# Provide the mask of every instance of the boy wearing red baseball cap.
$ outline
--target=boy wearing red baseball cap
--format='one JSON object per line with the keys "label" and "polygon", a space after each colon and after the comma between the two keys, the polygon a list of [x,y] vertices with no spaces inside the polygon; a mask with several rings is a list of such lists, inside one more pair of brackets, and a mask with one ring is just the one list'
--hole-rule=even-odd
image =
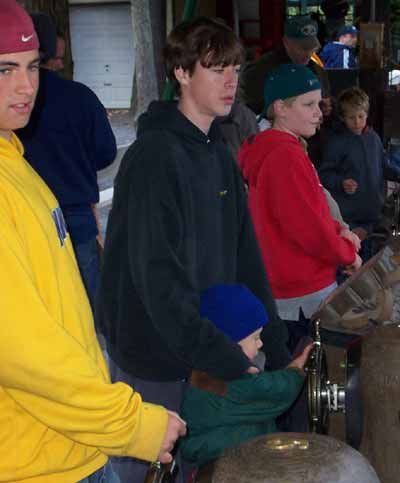
{"label": "boy wearing red baseball cap", "polygon": [[90,308],[77,266],[71,243],[59,205],[47,186],[23,157],[23,146],[13,131],[26,125],[33,107],[38,87],[39,42],[30,17],[15,0],[1,0],[0,19],[0,251],[1,262],[0,281],[2,333],[0,342],[0,481],[39,483],[118,483],[118,478],[107,463],[108,455],[129,456],[146,460],[167,462],[171,460],[169,452],[178,436],[185,433],[185,425],[176,414],[168,412],[162,407],[143,402],[139,394],[123,383],[112,384],[96,337]]}

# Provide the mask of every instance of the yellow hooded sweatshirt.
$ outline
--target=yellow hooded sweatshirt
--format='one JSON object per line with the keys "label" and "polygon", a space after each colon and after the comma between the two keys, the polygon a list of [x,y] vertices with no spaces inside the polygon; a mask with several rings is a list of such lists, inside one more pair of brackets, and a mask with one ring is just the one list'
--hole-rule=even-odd
{"label": "yellow hooded sweatshirt", "polygon": [[0,482],[59,483],[74,483],[88,476],[107,462],[107,455],[131,456],[151,461],[156,460],[167,425],[167,414],[164,408],[142,402],[140,395],[123,383],[111,384],[106,366],[96,336],[90,308],[77,266],[69,237],[65,230],[58,203],[45,184],[23,157],[23,146],[14,134],[10,141],[0,136],[0,318],[1,322],[0,343]]}

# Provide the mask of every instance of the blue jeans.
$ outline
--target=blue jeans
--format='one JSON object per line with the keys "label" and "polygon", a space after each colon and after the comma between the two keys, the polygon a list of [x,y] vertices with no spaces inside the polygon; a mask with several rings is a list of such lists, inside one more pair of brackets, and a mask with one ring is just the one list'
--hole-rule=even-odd
{"label": "blue jeans", "polygon": [[113,470],[110,460],[106,465],[98,470],[94,473],[76,483],[120,483],[119,478]]}
{"label": "blue jeans", "polygon": [[82,279],[86,290],[93,314],[94,314],[97,289],[98,285],[100,269],[99,259],[96,238],[95,238],[83,243],[74,243],[72,240],[76,258]]}

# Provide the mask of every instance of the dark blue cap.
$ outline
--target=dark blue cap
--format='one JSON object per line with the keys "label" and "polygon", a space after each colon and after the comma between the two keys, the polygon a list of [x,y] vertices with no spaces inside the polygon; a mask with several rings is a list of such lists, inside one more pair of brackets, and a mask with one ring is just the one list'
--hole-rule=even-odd
{"label": "dark blue cap", "polygon": [[318,31],[318,25],[310,16],[306,15],[300,15],[288,19],[285,24],[285,36],[290,39],[295,41],[307,49],[320,49],[320,44],[317,37]]}
{"label": "dark blue cap", "polygon": [[338,30],[338,32],[337,36],[340,37],[340,36],[350,34],[356,36],[358,33],[358,31],[356,27],[352,25],[345,25]]}

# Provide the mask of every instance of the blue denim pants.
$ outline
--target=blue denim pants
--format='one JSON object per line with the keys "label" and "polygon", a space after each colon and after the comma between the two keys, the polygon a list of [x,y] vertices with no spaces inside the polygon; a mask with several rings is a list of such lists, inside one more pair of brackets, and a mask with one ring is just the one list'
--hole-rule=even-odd
{"label": "blue denim pants", "polygon": [[76,483],[120,483],[120,480],[117,474],[114,472],[110,460],[107,464],[89,476]]}
{"label": "blue denim pants", "polygon": [[88,297],[93,313],[94,314],[96,303],[96,297],[100,271],[100,266],[96,239],[95,237],[84,243],[76,243],[72,240],[76,258],[80,272]]}

